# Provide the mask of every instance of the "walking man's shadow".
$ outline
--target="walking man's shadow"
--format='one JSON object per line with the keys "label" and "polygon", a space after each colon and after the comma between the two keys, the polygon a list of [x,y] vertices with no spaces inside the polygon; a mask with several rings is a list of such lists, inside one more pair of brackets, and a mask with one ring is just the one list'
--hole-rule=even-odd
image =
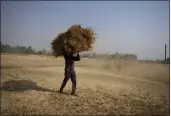
{"label": "walking man's shadow", "polygon": [[1,90],[10,91],[15,91],[22,92],[27,90],[31,90],[42,91],[54,92],[56,91],[44,88],[37,86],[37,84],[30,80],[8,80],[10,81],[6,81],[2,84],[1,89]]}
{"label": "walking man's shadow", "polygon": [[[2,84],[1,89],[1,90],[13,92],[23,92],[29,90],[43,91],[52,92],[58,93],[66,95],[68,95],[70,94],[66,92],[62,92],[62,93],[58,91],[51,90],[46,88],[44,88],[37,86],[38,85],[34,82],[30,80],[8,80],[10,81],[6,81]],[[75,96],[77,96],[76,94]]]}

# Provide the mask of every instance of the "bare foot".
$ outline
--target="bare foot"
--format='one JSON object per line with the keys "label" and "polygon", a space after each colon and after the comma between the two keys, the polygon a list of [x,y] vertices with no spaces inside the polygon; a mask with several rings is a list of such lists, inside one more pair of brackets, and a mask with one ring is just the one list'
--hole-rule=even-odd
{"label": "bare foot", "polygon": [[61,90],[57,91],[59,93],[63,93],[63,91],[59,91]]}
{"label": "bare foot", "polygon": [[79,96],[77,94],[73,93],[70,94],[73,96]]}

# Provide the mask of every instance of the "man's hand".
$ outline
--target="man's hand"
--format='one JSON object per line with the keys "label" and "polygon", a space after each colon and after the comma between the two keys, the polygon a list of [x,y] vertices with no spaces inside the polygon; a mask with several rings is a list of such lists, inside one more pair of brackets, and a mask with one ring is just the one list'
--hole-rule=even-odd
{"label": "man's hand", "polygon": [[76,57],[78,54],[79,53],[76,53],[72,56]]}
{"label": "man's hand", "polygon": [[73,54],[72,58],[76,61],[80,61],[80,58],[79,53],[74,53],[76,54]]}

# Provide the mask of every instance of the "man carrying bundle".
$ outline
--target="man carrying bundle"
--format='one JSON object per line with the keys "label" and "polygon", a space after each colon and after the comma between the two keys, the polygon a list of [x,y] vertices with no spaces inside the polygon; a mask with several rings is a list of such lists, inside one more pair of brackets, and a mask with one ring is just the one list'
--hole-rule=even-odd
{"label": "man carrying bundle", "polygon": [[64,52],[65,64],[65,76],[62,84],[60,88],[60,93],[63,92],[63,89],[66,85],[67,81],[71,78],[72,84],[72,90],[71,95],[74,95],[75,94],[76,84],[76,76],[74,68],[74,62],[76,61],[80,61],[80,57],[79,53],[77,53],[73,55],[69,55],[65,53]]}
{"label": "man carrying bundle", "polygon": [[51,44],[52,45],[53,55],[57,57],[60,56],[64,56],[65,60],[65,76],[62,84],[60,88],[60,92],[62,92],[68,80],[71,78],[72,84],[72,91],[71,93],[72,95],[75,94],[76,84],[76,76],[74,68],[74,62],[80,60],[79,52],[88,51],[92,49],[92,45],[95,41],[95,34],[93,30],[94,29],[88,28],[84,28],[80,25],[73,25],[65,32],[59,33],[57,37],[55,37]]}

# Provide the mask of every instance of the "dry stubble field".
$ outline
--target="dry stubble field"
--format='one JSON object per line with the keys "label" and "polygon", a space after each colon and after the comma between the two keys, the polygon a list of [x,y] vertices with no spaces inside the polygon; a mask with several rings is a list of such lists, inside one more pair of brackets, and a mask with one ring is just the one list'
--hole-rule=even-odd
{"label": "dry stubble field", "polygon": [[[58,93],[59,88],[63,79],[64,69],[64,61],[61,57],[57,59],[52,57],[31,55],[22,55],[2,54],[1,57],[1,115],[9,114],[14,115],[31,115],[35,114],[42,115],[93,115],[161,115],[169,115],[170,110],[169,106],[169,88],[170,84],[169,75],[169,65],[147,63],[133,62],[123,62],[118,67],[118,62],[113,60],[82,59],[81,61],[76,63],[77,81],[77,90],[76,92],[77,96],[70,96],[71,88],[71,81],[69,80],[63,94]],[[118,68],[120,66],[121,69],[119,71]]]}

